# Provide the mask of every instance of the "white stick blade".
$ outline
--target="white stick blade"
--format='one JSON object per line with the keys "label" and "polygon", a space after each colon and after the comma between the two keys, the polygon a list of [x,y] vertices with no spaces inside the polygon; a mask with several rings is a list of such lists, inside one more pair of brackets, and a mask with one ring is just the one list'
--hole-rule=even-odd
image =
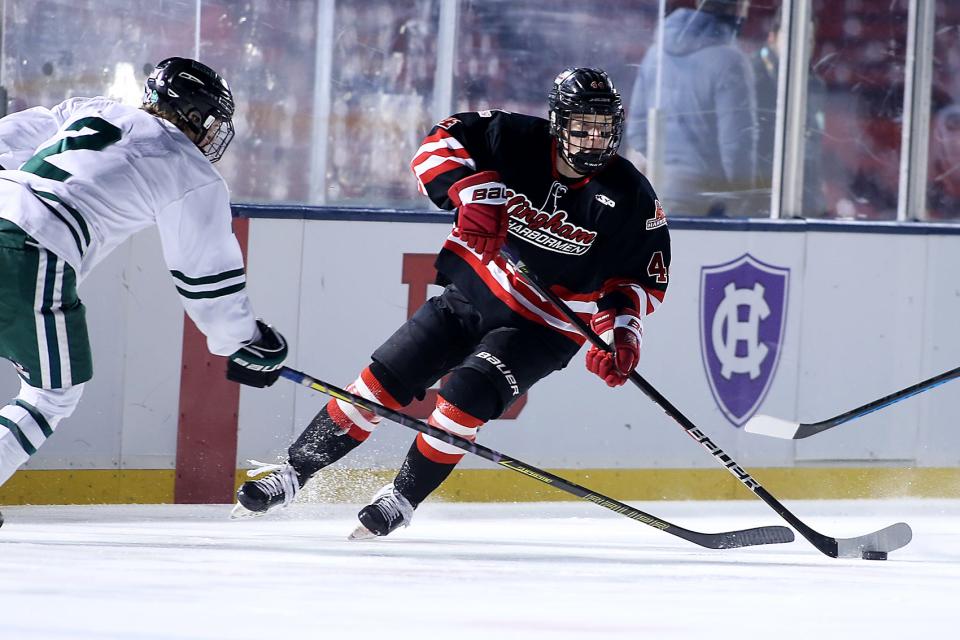
{"label": "white stick blade", "polygon": [[765,415],[756,415],[746,422],[744,428],[746,432],[784,439],[794,439],[795,436],[800,426],[798,422],[793,422]]}

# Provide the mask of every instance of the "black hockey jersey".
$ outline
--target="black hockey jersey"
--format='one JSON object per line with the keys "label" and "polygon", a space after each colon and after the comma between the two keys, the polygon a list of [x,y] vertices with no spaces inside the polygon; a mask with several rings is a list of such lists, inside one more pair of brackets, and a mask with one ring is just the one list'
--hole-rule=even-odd
{"label": "black hockey jersey", "polygon": [[[442,209],[454,208],[446,192],[457,181],[478,171],[496,170],[506,186],[509,219],[508,252],[519,257],[546,284],[587,321],[598,309],[631,306],[643,317],[655,311],[663,299],[668,283],[670,248],[666,217],[649,182],[631,163],[618,155],[598,174],[575,181],[563,177],[556,171],[556,140],[549,132],[549,123],[542,118],[499,111],[481,111],[453,115],[438,123],[424,140],[411,164],[421,191]],[[549,326],[582,345],[583,338],[552,304],[535,293],[500,255],[486,265],[453,233],[446,240],[435,263],[442,280],[454,283],[482,313],[494,313],[504,305],[525,318]]]}

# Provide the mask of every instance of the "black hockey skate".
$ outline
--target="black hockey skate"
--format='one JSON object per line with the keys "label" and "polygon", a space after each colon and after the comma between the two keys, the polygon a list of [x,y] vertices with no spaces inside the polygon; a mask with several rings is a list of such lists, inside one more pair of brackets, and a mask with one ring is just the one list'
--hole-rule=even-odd
{"label": "black hockey skate", "polygon": [[269,472],[266,476],[259,479],[245,482],[237,491],[237,503],[231,512],[231,519],[262,515],[272,508],[278,506],[286,507],[293,501],[301,486],[299,479],[294,469],[288,464],[270,464],[251,460],[248,462],[260,466],[247,472],[248,477],[253,477]]}
{"label": "black hockey skate", "polygon": [[414,508],[405,496],[395,490],[392,483],[382,488],[373,498],[369,505],[360,510],[358,517],[361,523],[348,538],[353,540],[366,539],[378,536],[385,536],[401,526],[409,526],[412,519]]}

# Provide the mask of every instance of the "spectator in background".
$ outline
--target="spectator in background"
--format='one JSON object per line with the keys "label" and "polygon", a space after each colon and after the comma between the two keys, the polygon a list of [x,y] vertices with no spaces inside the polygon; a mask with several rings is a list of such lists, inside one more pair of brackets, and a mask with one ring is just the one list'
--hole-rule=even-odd
{"label": "spectator in background", "polygon": [[929,174],[930,189],[928,195],[929,218],[939,220],[960,219],[960,104],[950,104],[935,113],[932,126]]}
{"label": "spectator in background", "polygon": [[[841,169],[846,171],[845,193],[837,200],[836,211],[838,217],[874,220],[893,220],[897,217],[903,124],[904,88],[902,84],[891,87],[875,86],[866,88],[857,93],[856,120],[858,127],[851,136],[853,144]],[[938,153],[941,159],[940,167],[945,166],[951,153],[946,146],[938,151],[934,148],[943,140],[948,127],[949,112],[944,109],[950,98],[941,90],[933,86],[931,98],[931,111],[935,114],[931,145],[931,154],[935,161]],[[938,207],[950,207],[949,190],[937,195],[937,185],[945,186],[952,177],[947,173],[938,178],[938,170],[931,166],[930,173],[933,191],[930,208],[935,209],[936,198],[944,196]],[[924,218],[924,212],[910,211],[908,218]],[[936,128],[942,113],[943,118],[940,129]]]}
{"label": "spectator in background", "polygon": [[903,86],[891,89],[884,87],[871,87],[858,92],[855,114],[860,129],[855,135],[856,142],[852,175],[848,177],[847,197],[837,202],[837,217],[876,220],[892,220],[896,218],[898,198],[900,153],[904,92]]}
{"label": "spectator in background", "polygon": [[[664,52],[660,109],[664,117],[663,165],[655,186],[669,213],[683,215],[749,215],[741,200],[755,188],[757,129],[757,118],[753,74],[748,56],[737,46],[736,37],[749,9],[749,0],[698,0],[697,9],[679,8],[670,13],[664,20]],[[655,98],[658,57],[656,46],[650,46],[641,64],[631,98],[627,131],[628,144],[635,151],[646,154],[648,109],[656,105]]]}
{"label": "spectator in background", "polygon": [[[758,123],[757,167],[757,187],[763,190],[764,197],[769,198],[774,162],[775,128],[776,124],[781,16],[779,10],[771,21],[765,44],[752,57],[752,66],[755,79]],[[822,79],[811,69],[808,76],[806,101],[804,177],[802,209],[803,217],[823,217],[827,210],[823,191],[822,166],[822,143],[825,122],[824,105],[826,86]],[[812,22],[810,30],[811,45],[809,49],[812,56],[815,26]]]}

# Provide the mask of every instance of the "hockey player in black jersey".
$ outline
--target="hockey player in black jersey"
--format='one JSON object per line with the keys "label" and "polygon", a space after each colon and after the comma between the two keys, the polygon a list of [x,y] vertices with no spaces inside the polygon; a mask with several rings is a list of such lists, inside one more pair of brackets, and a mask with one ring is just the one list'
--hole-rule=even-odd
{"label": "hockey player in black jersey", "polygon": [[[668,282],[670,248],[666,217],[648,180],[618,153],[624,118],[620,96],[604,71],[578,67],[558,74],[549,94],[549,119],[497,111],[462,113],[444,119],[426,136],[411,165],[421,191],[440,207],[456,210],[456,221],[435,262],[444,293],[429,300],[372,355],[372,361],[347,389],[395,410],[405,406],[446,375],[428,423],[472,441],[483,424],[498,417],[537,381],[566,366],[585,340],[553,305],[536,294],[500,253],[502,249],[519,258],[614,347],[613,354],[591,347],[586,356],[586,367],[611,386],[622,385],[639,361],[643,319],[661,304]],[[262,512],[289,501],[313,474],[350,452],[370,435],[381,418],[333,398],[290,447],[288,464],[263,468],[272,473],[239,488],[237,513]],[[414,509],[445,480],[464,454],[459,448],[418,433],[393,483],[383,488],[359,514],[360,524],[353,537],[381,536],[410,523]]]}

